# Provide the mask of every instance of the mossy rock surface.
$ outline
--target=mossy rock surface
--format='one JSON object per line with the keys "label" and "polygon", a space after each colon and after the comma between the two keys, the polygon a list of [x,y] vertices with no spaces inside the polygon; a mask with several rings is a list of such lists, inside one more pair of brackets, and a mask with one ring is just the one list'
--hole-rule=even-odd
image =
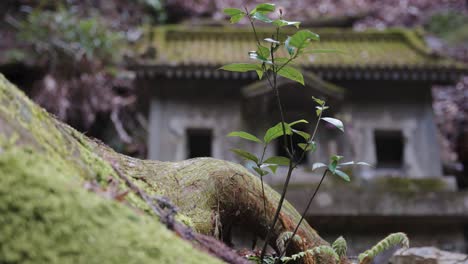
{"label": "mossy rock surface", "polygon": [[0,174],[1,178],[0,191],[0,263],[221,263],[213,258],[195,249],[187,242],[180,239],[152,217],[137,212],[124,205],[81,188],[81,182],[76,171],[65,169],[46,157],[36,154],[29,149],[3,147],[0,156]]}
{"label": "mossy rock surface", "polygon": [[[125,200],[120,202],[108,196],[110,187],[99,183],[107,181],[112,174],[112,167],[91,151],[84,137],[82,142],[77,141],[73,135],[80,137],[78,133],[65,125],[61,126],[44,111],[30,102],[26,97],[0,75],[0,263],[222,263],[219,260],[197,249],[171,232],[155,218]],[[94,184],[98,190],[90,191],[83,187],[88,184]],[[69,130],[72,134],[62,133],[63,129]],[[123,186],[117,185],[116,189],[123,191]],[[129,194],[127,199],[138,199]]]}

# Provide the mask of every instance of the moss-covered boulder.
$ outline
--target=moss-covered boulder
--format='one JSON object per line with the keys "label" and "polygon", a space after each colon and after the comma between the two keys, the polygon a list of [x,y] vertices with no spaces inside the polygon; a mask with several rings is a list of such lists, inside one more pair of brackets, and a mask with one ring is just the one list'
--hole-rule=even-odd
{"label": "moss-covered boulder", "polygon": [[21,148],[2,145],[0,153],[0,263],[172,263],[222,263],[212,257],[195,249],[187,242],[177,237],[152,217],[134,210],[116,201],[110,200],[84,189],[79,173],[27,148]]}
{"label": "moss-covered boulder", "polygon": [[[189,235],[176,235],[167,229],[154,215],[149,204],[121,176],[131,179],[131,184],[149,196],[166,197],[180,209],[176,219],[202,233],[230,242],[231,231],[236,225],[256,236],[264,237],[269,223],[271,223],[279,195],[266,185],[266,213],[263,207],[260,181],[240,165],[210,158],[195,159],[179,162],[165,162],[134,159],[117,153],[99,142],[89,139],[51,116],[32,102],[0,74],[0,263],[212,263],[220,262],[202,250],[227,261],[242,263],[235,256],[222,256],[230,252],[223,243],[217,244],[204,237]],[[291,254],[318,245],[326,244],[308,224],[304,222],[298,232],[302,239],[291,242]],[[286,202],[270,243],[274,249],[277,236],[294,228],[300,216],[292,206]],[[314,263],[314,258],[305,258],[304,263]],[[179,237],[184,237],[189,243]]]}
{"label": "moss-covered boulder", "polygon": [[223,263],[213,257],[193,247],[190,243],[179,238],[153,217],[129,205],[124,201],[120,202],[107,195],[109,186],[98,185],[102,192],[87,190],[86,185],[92,184],[96,180],[110,174],[111,168],[91,153],[84,159],[85,148],[71,145],[69,139],[61,135],[54,123],[46,113],[26,100],[23,95],[0,76],[0,146],[0,263]]}

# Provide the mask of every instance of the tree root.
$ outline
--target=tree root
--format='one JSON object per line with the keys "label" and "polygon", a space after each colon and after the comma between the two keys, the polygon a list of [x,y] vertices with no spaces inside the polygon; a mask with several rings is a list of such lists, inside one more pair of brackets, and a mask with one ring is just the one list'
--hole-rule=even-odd
{"label": "tree root", "polygon": [[[105,178],[111,177],[123,183],[121,188],[127,189],[134,194],[125,196],[125,203],[138,210],[156,214],[160,221],[183,238],[191,242],[197,247],[229,263],[248,263],[242,258],[234,251],[213,237],[220,237],[227,243],[231,235],[229,230],[236,226],[253,233],[256,237],[264,238],[271,223],[279,200],[279,194],[266,184],[264,202],[261,181],[240,165],[225,161],[209,158],[192,159],[179,162],[166,162],[134,159],[117,153],[100,142],[90,139],[58,120],[30,101],[27,97],[0,75],[0,136],[6,138],[16,138],[14,144],[27,147],[56,159],[70,167],[80,171],[82,179],[95,180],[103,188],[107,188]],[[296,234],[302,239],[291,241],[287,254],[297,253],[316,246],[327,244],[305,220]],[[299,213],[286,201],[268,244],[277,251],[276,239],[284,232],[293,231],[300,218]],[[311,257],[302,258],[303,263],[315,263],[315,259]],[[179,216],[186,217],[185,225],[175,219]],[[170,203],[161,197],[167,197]]]}

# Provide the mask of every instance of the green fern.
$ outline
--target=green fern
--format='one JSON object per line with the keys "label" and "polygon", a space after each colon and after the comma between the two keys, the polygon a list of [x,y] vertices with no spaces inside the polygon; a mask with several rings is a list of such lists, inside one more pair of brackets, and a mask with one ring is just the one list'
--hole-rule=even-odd
{"label": "green fern", "polygon": [[335,240],[332,245],[332,247],[336,253],[337,253],[340,258],[344,256],[346,256],[347,252],[347,243],[345,239],[341,236]]}
{"label": "green fern", "polygon": [[407,248],[409,247],[409,240],[406,234],[401,232],[399,233],[395,233],[391,234],[379,242],[374,246],[370,249],[359,255],[359,263],[363,263],[364,260],[369,261],[384,251],[392,247],[397,245],[401,245],[402,247]]}
{"label": "green fern", "polygon": [[[286,250],[285,247],[286,242],[290,239],[291,239],[293,232],[286,231],[288,232],[284,232],[279,235],[276,241],[276,244],[278,248],[281,252],[284,252]],[[293,240],[297,242],[301,242],[301,238],[299,235],[295,234]]]}
{"label": "green fern", "polygon": [[331,256],[338,262],[339,261],[339,257],[332,247],[325,245],[321,245],[323,246],[318,246],[311,249],[306,250],[290,256],[291,257],[285,257],[281,258],[282,263],[286,263],[290,261],[294,261],[303,258],[306,254],[310,254],[313,256],[317,256],[321,254],[323,254]]}

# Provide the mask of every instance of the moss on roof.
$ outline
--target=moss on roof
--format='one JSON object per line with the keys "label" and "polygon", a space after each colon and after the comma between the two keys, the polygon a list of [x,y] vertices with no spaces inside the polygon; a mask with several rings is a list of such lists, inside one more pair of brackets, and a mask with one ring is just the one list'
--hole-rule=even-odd
{"label": "moss on roof", "polygon": [[[313,30],[321,36],[321,41],[312,44],[312,48],[321,49],[338,49],[346,54],[324,54],[306,55],[298,62],[304,67],[336,66],[343,67],[450,67],[459,68],[465,66],[452,60],[434,55],[424,43],[422,31],[404,29],[370,30],[360,32],[344,29],[325,28]],[[256,45],[249,28],[243,27],[219,27],[209,26],[201,27],[182,25],[170,25],[150,29],[146,39],[143,44],[143,49],[150,47],[157,48],[157,57],[146,61],[143,64],[175,66],[191,66],[195,65],[216,66],[234,62],[243,62],[248,61],[248,50],[255,50]],[[258,33],[261,38],[269,37],[270,31],[264,28],[259,28]],[[285,32],[283,38],[289,33]]]}

